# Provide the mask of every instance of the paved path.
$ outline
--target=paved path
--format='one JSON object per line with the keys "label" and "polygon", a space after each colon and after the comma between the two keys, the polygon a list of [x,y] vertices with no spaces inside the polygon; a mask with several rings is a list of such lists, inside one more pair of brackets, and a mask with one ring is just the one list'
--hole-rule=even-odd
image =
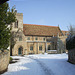
{"label": "paved path", "polygon": [[12,58],[19,58],[20,59],[17,63],[13,64],[10,64],[8,68],[8,72],[7,72],[1,75],[52,75],[50,71],[45,65],[45,64],[41,62],[37,59],[35,59],[28,57],[20,57],[18,56],[16,57],[16,56]]}
{"label": "paved path", "polygon": [[45,75],[54,75],[50,69],[41,61],[38,59],[32,57],[28,57],[36,61],[42,69],[44,71]]}

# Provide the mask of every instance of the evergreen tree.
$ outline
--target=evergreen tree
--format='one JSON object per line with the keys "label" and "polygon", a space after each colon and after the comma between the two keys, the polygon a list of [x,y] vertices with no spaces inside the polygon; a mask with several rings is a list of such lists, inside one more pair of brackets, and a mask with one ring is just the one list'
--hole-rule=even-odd
{"label": "evergreen tree", "polygon": [[5,3],[0,5],[0,49],[3,48],[3,49],[7,49],[9,45],[10,38],[11,36],[10,37],[11,34],[10,33],[12,21],[13,22],[17,21],[16,20],[15,15],[14,8],[11,9],[11,12],[8,4],[7,2]]}

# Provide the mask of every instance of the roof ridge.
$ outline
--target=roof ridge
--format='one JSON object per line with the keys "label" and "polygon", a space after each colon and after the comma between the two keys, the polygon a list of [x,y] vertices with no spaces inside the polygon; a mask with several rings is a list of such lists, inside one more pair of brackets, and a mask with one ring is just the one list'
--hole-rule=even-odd
{"label": "roof ridge", "polygon": [[66,30],[62,30],[60,31],[69,32]]}
{"label": "roof ridge", "polygon": [[22,24],[25,25],[29,25],[40,26],[52,27],[59,27],[57,26],[49,26],[47,25],[48,26],[44,25],[33,24]]}

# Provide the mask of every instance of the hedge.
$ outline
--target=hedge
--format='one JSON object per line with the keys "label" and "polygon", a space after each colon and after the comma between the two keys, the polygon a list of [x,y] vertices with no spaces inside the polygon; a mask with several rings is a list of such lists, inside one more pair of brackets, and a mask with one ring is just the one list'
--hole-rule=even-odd
{"label": "hedge", "polygon": [[74,49],[75,47],[75,35],[73,36],[71,36],[68,41],[68,37],[66,40],[66,48],[67,50]]}

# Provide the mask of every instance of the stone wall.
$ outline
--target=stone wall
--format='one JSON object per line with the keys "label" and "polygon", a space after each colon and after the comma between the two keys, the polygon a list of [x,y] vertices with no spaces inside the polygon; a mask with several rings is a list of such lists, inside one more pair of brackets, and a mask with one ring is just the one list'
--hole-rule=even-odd
{"label": "stone wall", "polygon": [[[57,51],[55,51],[54,50],[56,50],[55,47],[57,48],[57,41],[56,43],[57,39],[55,38],[53,38],[52,41],[56,41],[54,43],[48,42],[47,43],[46,38],[49,39],[51,39],[51,37],[46,37],[36,36],[24,36],[24,34],[22,34],[22,41],[19,41],[17,37],[16,45],[15,43],[13,50],[12,48],[12,55],[19,55],[18,52],[19,52],[19,48],[22,47],[23,49],[21,55],[35,54],[43,53],[47,52],[48,53],[52,53],[50,52],[55,53],[57,53]],[[50,50],[53,50],[54,51],[49,51],[48,50],[48,45],[50,45]],[[30,46],[32,45],[33,46],[33,50],[30,50]],[[39,50],[39,46],[42,46],[42,50]],[[29,37],[31,39],[28,40],[27,38]],[[37,37],[37,41],[35,38]]]}
{"label": "stone wall", "polygon": [[74,64],[75,64],[75,49],[71,49],[73,50],[68,50],[68,61]]}
{"label": "stone wall", "polygon": [[9,64],[9,60],[10,54],[9,56],[9,51],[5,50],[4,52],[0,52],[0,74],[6,71],[7,71],[8,66]]}
{"label": "stone wall", "polygon": [[[45,51],[45,43],[40,42],[38,43],[39,42],[35,43],[37,42],[32,43],[28,42],[30,43],[27,43],[27,50],[28,54],[35,54],[44,53]],[[33,46],[33,50],[31,52],[30,47],[31,46]],[[42,46],[42,50],[39,50],[39,46]]]}

